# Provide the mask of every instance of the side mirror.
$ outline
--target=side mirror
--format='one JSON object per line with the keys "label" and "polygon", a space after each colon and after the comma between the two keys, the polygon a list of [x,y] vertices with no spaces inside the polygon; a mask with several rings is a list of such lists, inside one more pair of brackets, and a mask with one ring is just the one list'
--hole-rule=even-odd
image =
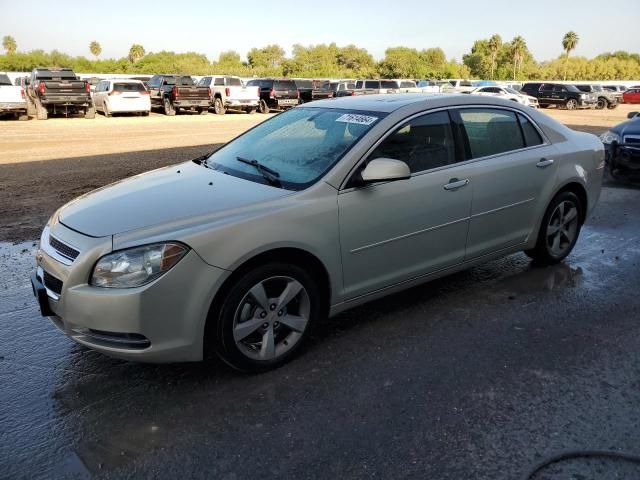
{"label": "side mirror", "polygon": [[632,119],[639,115],[640,112],[635,111],[633,112],[629,112],[627,116],[628,119]]}
{"label": "side mirror", "polygon": [[410,170],[408,166],[405,162],[398,160],[386,158],[378,158],[370,161],[361,174],[364,183],[372,183],[382,181],[391,181],[407,179],[411,176]]}

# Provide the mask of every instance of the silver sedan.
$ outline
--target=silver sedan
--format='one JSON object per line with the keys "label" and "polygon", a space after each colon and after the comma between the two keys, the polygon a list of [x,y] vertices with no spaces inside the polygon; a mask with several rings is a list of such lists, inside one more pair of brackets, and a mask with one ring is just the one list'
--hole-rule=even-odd
{"label": "silver sedan", "polygon": [[208,156],[127,179],[72,200],[53,215],[43,231],[32,281],[42,313],[74,341],[109,355],[130,360],[154,362],[195,361],[215,352],[236,369],[260,371],[281,365],[299,352],[314,325],[323,319],[354,306],[491,259],[522,251],[540,263],[559,263],[572,251],[583,223],[598,202],[604,163],[603,145],[596,136],[572,131],[544,114],[510,101],[466,95],[401,94],[342,98],[304,104],[262,123]]}

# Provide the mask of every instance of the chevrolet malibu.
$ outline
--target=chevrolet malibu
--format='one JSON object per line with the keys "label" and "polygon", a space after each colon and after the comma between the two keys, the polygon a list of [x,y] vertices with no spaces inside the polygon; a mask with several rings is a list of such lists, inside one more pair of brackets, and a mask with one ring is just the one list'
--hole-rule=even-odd
{"label": "chevrolet malibu", "polygon": [[598,202],[604,165],[603,145],[596,136],[575,132],[536,110],[497,98],[462,95],[399,94],[350,97],[314,102],[282,113],[244,133],[215,152],[192,161],[135,176],[81,196],[56,211],[43,230],[32,282],[42,313],[76,342],[114,357],[149,362],[197,361],[214,352],[233,367],[247,371],[260,371],[279,366],[299,352],[313,327],[326,317],[371,300],[492,259],[522,251],[540,263],[560,263],[573,249],[583,224]]}

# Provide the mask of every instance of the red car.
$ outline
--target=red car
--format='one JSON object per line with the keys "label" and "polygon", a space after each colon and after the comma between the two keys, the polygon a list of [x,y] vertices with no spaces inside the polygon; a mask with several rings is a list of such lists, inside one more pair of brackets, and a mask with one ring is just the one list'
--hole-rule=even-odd
{"label": "red car", "polygon": [[623,103],[636,104],[640,103],[640,86],[634,86],[623,93]]}

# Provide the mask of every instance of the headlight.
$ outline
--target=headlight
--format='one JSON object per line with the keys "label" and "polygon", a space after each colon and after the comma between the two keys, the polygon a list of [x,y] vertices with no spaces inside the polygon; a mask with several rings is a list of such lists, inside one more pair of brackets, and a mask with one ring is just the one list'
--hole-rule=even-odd
{"label": "headlight", "polygon": [[188,248],[178,243],[161,243],[127,249],[106,255],[99,260],[94,268],[91,279],[90,284],[97,287],[114,288],[129,288],[141,286],[154,280],[161,276],[169,270],[188,252]]}
{"label": "headlight", "polygon": [[580,98],[583,99],[585,99],[589,97],[590,96],[584,93],[582,93],[581,95],[580,93]]}
{"label": "headlight", "polygon": [[614,142],[615,141],[619,143],[620,139],[619,135],[611,131],[607,131],[600,136],[601,141],[605,144],[610,144]]}

